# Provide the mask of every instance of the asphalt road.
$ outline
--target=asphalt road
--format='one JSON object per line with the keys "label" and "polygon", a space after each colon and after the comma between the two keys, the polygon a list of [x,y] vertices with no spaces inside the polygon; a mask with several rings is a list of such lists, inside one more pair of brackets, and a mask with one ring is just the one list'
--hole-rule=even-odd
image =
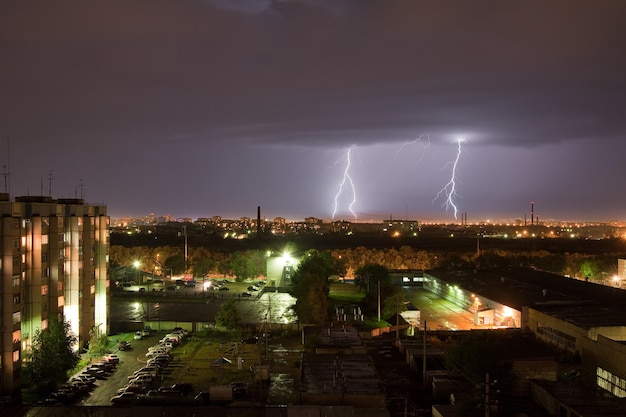
{"label": "asphalt road", "polygon": [[478,328],[473,322],[474,318],[472,313],[468,312],[455,304],[439,297],[431,292],[420,288],[411,288],[405,287],[405,293],[407,301],[409,301],[420,310],[421,323],[420,325],[423,329],[423,322],[426,321],[428,330],[468,330]]}
{"label": "asphalt road", "polygon": [[[223,300],[219,299],[197,299],[195,303],[184,303],[185,308],[180,308],[181,304],[177,304],[174,297],[166,298],[159,302],[152,301],[148,302],[146,298],[127,296],[111,298],[111,321],[148,321],[152,320],[167,321],[183,321],[214,322],[216,314]],[[292,308],[296,300],[290,295],[286,293],[270,292],[264,292],[257,298],[237,298],[237,306],[241,322],[245,324],[266,322],[277,323],[295,323],[297,318]]]}

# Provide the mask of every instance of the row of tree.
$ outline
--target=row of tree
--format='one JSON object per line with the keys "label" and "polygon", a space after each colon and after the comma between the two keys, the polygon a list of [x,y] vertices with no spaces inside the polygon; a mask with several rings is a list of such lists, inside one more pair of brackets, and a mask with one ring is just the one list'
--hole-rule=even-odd
{"label": "row of tree", "polygon": [[[493,248],[469,252],[416,250],[408,246],[397,248],[378,249],[362,247],[332,250],[328,252],[333,259],[340,264],[339,270],[341,275],[355,276],[358,268],[368,264],[379,264],[390,270],[399,269],[413,269],[430,270],[448,266],[467,267],[487,269],[502,267],[532,266],[536,268],[564,275],[599,280],[617,272],[617,259],[624,256],[623,252],[598,254],[550,252],[545,250],[531,251],[524,251]],[[209,274],[217,274],[234,277],[239,280],[266,275],[266,252],[261,250],[251,250],[228,252],[211,251],[205,248],[189,248],[187,260],[180,248],[168,246],[158,248],[111,246],[110,251],[111,267],[129,265],[139,261],[143,270],[149,272],[159,271],[163,273],[171,271],[175,275],[189,273],[196,277],[203,277]]]}

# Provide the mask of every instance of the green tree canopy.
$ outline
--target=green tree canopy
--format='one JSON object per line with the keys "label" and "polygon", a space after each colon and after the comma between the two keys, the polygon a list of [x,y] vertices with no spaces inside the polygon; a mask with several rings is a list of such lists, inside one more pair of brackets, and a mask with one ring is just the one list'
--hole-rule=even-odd
{"label": "green tree canopy", "polygon": [[185,267],[185,260],[184,255],[178,254],[168,256],[164,262],[165,269],[171,269],[173,274],[181,274],[186,272]]}
{"label": "green tree canopy", "polygon": [[394,294],[394,289],[389,274],[388,269],[382,265],[373,263],[368,263],[358,268],[355,272],[355,284],[363,289],[366,294],[362,304],[364,310],[369,313],[376,311],[378,307],[379,287],[380,282],[380,298],[381,302]]}
{"label": "green tree canopy", "polygon": [[230,331],[235,330],[239,322],[239,315],[235,301],[231,298],[225,302],[221,305],[216,315],[216,324],[219,326],[224,327]]}
{"label": "green tree canopy", "polygon": [[243,281],[249,278],[253,278],[262,275],[266,275],[266,260],[264,252],[257,250],[250,250],[248,251],[243,251],[235,252],[231,258],[230,267],[235,276],[237,281]]}
{"label": "green tree canopy", "polygon": [[295,309],[301,323],[305,323],[321,325],[326,324],[329,320],[328,309],[329,277],[340,273],[342,265],[337,259],[333,258],[329,252],[309,251],[304,257],[292,278],[292,294],[297,300]]}
{"label": "green tree canopy", "polygon": [[67,373],[77,365],[80,359],[79,355],[74,349],[76,346],[77,338],[71,334],[69,324],[62,315],[59,321],[51,319],[48,328],[42,331],[37,331],[33,336],[31,348],[26,354],[26,364],[23,371],[26,380],[32,384],[36,384],[50,382],[59,383],[67,381]]}

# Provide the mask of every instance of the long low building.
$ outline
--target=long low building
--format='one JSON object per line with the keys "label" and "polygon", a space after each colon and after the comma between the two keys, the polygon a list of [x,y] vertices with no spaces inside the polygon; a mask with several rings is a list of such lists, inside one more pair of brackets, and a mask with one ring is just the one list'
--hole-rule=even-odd
{"label": "long low building", "polygon": [[558,347],[576,357],[580,358],[580,381],[590,390],[601,389],[619,398],[626,398],[626,291],[528,268],[508,268],[488,271],[451,269],[434,270],[424,274],[423,287],[475,314],[475,324],[486,328],[509,327],[528,329],[536,335],[537,339]]}

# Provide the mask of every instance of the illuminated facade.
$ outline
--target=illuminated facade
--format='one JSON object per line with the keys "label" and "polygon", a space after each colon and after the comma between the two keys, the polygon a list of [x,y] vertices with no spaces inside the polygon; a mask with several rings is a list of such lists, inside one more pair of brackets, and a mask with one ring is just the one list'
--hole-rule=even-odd
{"label": "illuminated facade", "polygon": [[300,263],[300,258],[294,256],[288,253],[281,253],[268,257],[267,262],[267,280],[268,286],[275,287],[287,287],[292,285],[291,280],[294,273],[297,269]]}
{"label": "illuminated facade", "polygon": [[108,332],[109,326],[108,306],[109,294],[109,282],[107,274],[109,243],[109,219],[106,213],[106,207],[86,205],[79,199],[55,200],[49,197],[17,197],[13,203],[7,194],[0,194],[0,274],[2,278],[0,289],[0,332],[2,351],[0,362],[0,394],[13,394],[19,389],[22,352],[28,350],[35,332],[47,328],[51,318],[64,315],[81,348],[88,341],[90,331]]}

